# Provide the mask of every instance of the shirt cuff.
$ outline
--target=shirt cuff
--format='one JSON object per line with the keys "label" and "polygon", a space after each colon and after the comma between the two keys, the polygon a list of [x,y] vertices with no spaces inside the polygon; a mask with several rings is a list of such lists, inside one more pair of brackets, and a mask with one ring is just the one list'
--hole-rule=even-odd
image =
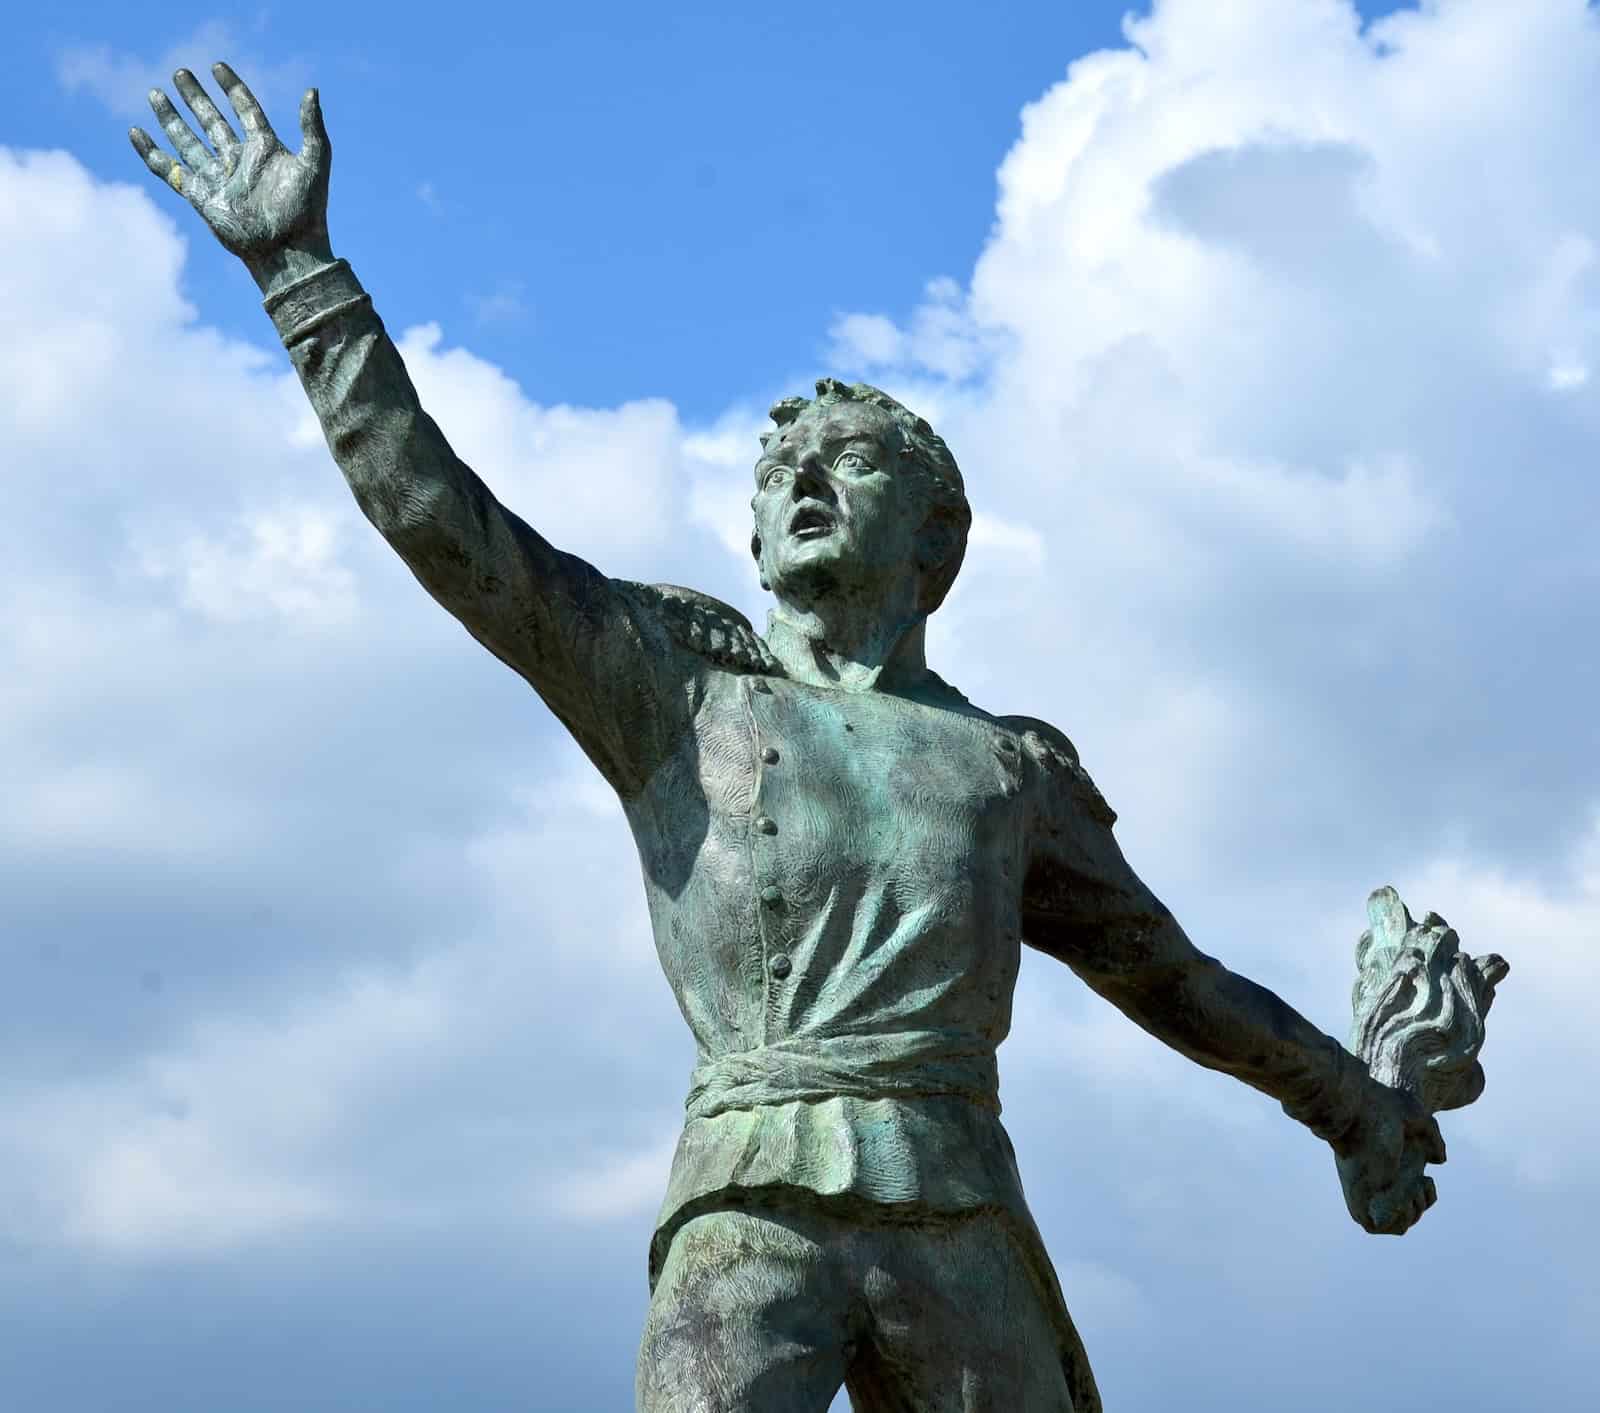
{"label": "shirt cuff", "polygon": [[263,300],[263,307],[271,318],[286,347],[311,334],[332,320],[371,302],[371,296],[364,291],[347,261],[341,258],[321,267],[277,290]]}

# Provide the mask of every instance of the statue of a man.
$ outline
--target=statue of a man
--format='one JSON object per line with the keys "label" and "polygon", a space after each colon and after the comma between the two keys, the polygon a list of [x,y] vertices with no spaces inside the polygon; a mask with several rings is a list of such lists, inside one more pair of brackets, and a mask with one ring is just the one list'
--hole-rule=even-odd
{"label": "statue of a man", "polygon": [[1200,952],[1122,858],[1108,808],[1066,737],[1045,722],[978,709],[924,664],[924,625],[957,577],[971,516],[955,460],[928,424],[878,389],[823,379],[814,398],[779,402],[755,469],[753,552],[775,603],[764,638],[728,606],[687,590],[617,581],[546,542],[463,465],[419,403],[400,357],[347,262],[334,258],[325,223],[330,151],[315,90],[302,103],[302,151],[286,151],[240,78],[222,63],[213,70],[243,130],[236,134],[188,71],[174,83],[210,140],[209,149],[159,90],[150,99],[178,160],[133,129],[134,147],[249,267],[359,505],[429,592],[489,650],[529,681],[619,795],[638,847],[659,958],[698,1047],[686,1121],[648,1258],[652,1296],[636,1374],[639,1407],[659,1413],[822,1413],[842,1384],[858,1409],[1095,1413],[1100,1399],[1024,1196],[999,1109],[995,1050],[1007,1033],[1023,941],[1062,961],[1139,1025],[1192,1059],[1258,1087],[1332,1146],[1351,1215],[1370,1231],[1404,1232],[1435,1197],[1423,1164],[1445,1159],[1438,1127],[1410,1094],[1375,1082],[1360,1062],[1275,996]]}

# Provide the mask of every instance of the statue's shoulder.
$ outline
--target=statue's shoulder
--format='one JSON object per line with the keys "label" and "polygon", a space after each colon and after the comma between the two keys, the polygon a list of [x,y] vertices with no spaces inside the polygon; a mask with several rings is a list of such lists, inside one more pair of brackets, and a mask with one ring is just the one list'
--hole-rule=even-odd
{"label": "statue's shoulder", "polygon": [[1047,722],[1030,716],[1009,715],[995,718],[1000,725],[1020,736],[1024,748],[1050,775],[1069,787],[1072,795],[1098,821],[1109,826],[1117,817],[1081,763],[1077,749],[1064,732]]}
{"label": "statue's shoulder", "polygon": [[1079,768],[1079,753],[1065,733],[1049,723],[1034,717],[1022,715],[1005,715],[994,718],[998,724],[1022,737],[1031,752],[1045,764],[1062,769]]}
{"label": "statue's shoulder", "polygon": [[775,659],[748,619],[734,607],[700,591],[676,585],[627,582],[623,586],[626,592],[655,616],[678,645],[730,671],[749,673],[774,673],[779,670]]}

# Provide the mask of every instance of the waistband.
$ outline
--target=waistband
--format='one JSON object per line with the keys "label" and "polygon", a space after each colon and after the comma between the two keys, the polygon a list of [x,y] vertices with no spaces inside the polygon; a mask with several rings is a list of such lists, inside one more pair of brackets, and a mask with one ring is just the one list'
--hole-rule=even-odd
{"label": "waistband", "polygon": [[941,1031],[912,1031],[881,1035],[853,1035],[789,1040],[708,1060],[695,1068],[685,1106],[689,1118],[708,1118],[726,1111],[845,1095],[862,1098],[954,1096],[999,1113],[998,1072],[993,1048],[971,1036]]}

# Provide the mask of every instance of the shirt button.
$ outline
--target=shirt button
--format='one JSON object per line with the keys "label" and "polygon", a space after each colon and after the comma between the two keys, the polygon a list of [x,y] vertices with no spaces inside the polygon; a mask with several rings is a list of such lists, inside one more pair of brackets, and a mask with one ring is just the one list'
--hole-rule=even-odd
{"label": "shirt button", "polygon": [[776,764],[780,758],[780,754],[776,748],[769,746],[761,750],[761,759],[765,764],[770,765]]}
{"label": "shirt button", "polygon": [[768,908],[777,909],[783,902],[783,895],[780,888],[772,884],[763,888],[760,893],[761,902]]}
{"label": "shirt button", "polygon": [[789,976],[792,970],[792,963],[787,954],[777,953],[770,960],[769,966],[771,974],[774,978],[781,981]]}
{"label": "shirt button", "polygon": [[754,826],[758,833],[769,835],[774,835],[777,831],[777,823],[768,816],[761,815],[754,822]]}

